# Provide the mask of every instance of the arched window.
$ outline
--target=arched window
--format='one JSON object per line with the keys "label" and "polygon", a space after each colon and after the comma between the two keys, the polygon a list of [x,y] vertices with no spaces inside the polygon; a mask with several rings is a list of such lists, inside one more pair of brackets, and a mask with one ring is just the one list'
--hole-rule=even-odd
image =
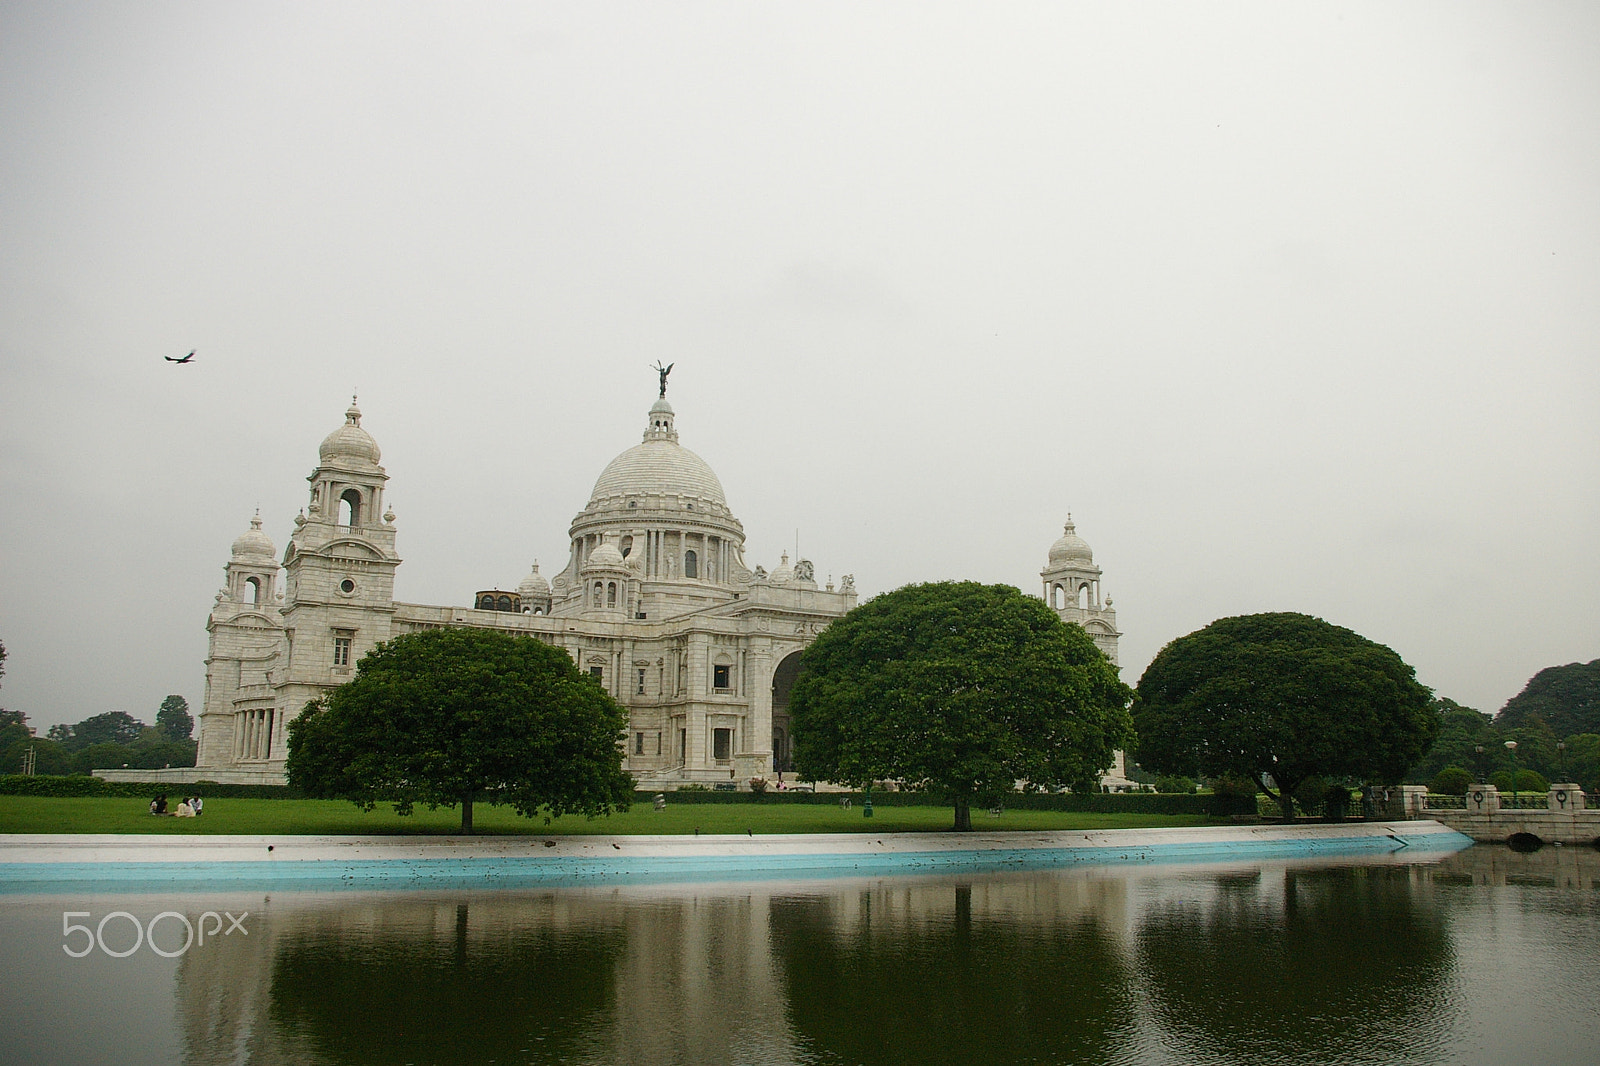
{"label": "arched window", "polygon": [[617,587],[615,581],[607,584],[607,591],[606,606],[611,607],[616,606],[617,594]]}
{"label": "arched window", "polygon": [[361,493],[356,489],[347,489],[339,498],[339,524],[350,527],[355,527],[360,524],[362,503]]}
{"label": "arched window", "polygon": [[1081,609],[1087,609],[1089,605],[1090,601],[1089,585],[1086,583],[1079,586],[1077,600],[1077,606]]}
{"label": "arched window", "polygon": [[684,576],[687,578],[696,578],[698,575],[698,562],[696,552],[692,550],[687,550],[684,556]]}
{"label": "arched window", "polygon": [[604,589],[604,584],[601,582],[595,582],[593,590],[593,605],[597,607],[603,605]]}
{"label": "arched window", "polygon": [[502,612],[511,612],[513,608],[512,602],[510,596],[500,596],[497,601],[497,609]]}
{"label": "arched window", "polygon": [[491,611],[495,609],[494,598],[488,595],[484,595],[480,599],[478,606],[480,610],[487,610]]}
{"label": "arched window", "polygon": [[247,596],[248,602],[254,605],[259,605],[261,601],[261,595],[262,589],[260,579],[252,576],[247,579],[246,584],[249,589]]}

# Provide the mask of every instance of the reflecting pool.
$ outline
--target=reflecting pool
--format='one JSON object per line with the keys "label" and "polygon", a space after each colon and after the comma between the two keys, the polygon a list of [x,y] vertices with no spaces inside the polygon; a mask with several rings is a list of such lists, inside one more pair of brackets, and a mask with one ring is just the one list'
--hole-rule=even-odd
{"label": "reflecting pool", "polygon": [[0,896],[0,1061],[22,1063],[506,1063],[777,1064],[1112,1063],[1145,1064],[1402,1063],[1592,1065],[1600,1055],[1595,1020],[1600,1014],[1600,852],[1554,847],[1529,855],[1481,845],[1436,861],[1267,862],[1233,865],[1125,866],[1043,872],[490,891],[71,893]]}

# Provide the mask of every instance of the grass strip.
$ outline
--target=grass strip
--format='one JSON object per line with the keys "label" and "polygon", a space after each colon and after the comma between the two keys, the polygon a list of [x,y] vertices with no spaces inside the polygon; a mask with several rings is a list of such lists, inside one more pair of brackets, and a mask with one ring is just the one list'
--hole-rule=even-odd
{"label": "grass strip", "polygon": [[[134,798],[0,796],[0,832],[17,834],[302,835],[446,836],[459,834],[460,815],[458,809],[418,807],[410,817],[401,817],[384,804],[369,813],[338,800],[209,799],[200,818],[155,817],[147,813],[148,801]],[[475,835],[573,835],[871,833],[948,831],[953,824],[953,811],[946,807],[880,807],[867,819],[860,806],[786,805],[753,803],[734,805],[671,804],[659,812],[647,803],[635,804],[629,811],[607,817],[523,818],[507,807],[474,806]],[[1226,823],[1200,815],[1146,814],[1007,810],[999,816],[974,810],[973,825],[976,831],[1057,831],[1176,827]]]}

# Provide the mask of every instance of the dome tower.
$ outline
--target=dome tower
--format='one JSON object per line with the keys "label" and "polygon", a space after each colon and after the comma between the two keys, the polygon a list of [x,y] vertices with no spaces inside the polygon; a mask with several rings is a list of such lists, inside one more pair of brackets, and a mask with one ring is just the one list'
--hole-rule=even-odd
{"label": "dome tower", "polygon": [[1041,572],[1045,600],[1064,621],[1082,626],[1113,664],[1117,664],[1117,639],[1120,635],[1116,627],[1116,615],[1109,598],[1102,600],[1100,568],[1094,563],[1093,553],[1087,542],[1077,535],[1075,526],[1069,513],[1063,534],[1050,548],[1046,566]]}
{"label": "dome tower", "polygon": [[226,594],[229,600],[236,603],[262,607],[275,606],[275,585],[279,566],[273,541],[262,530],[262,521],[258,510],[251,520],[250,528],[233,542],[230,560],[225,569],[227,576]]}
{"label": "dome tower", "polygon": [[[570,525],[571,555],[567,568],[552,581],[556,611],[593,608],[593,580],[585,581],[592,566],[601,565],[617,575],[626,573],[639,590],[639,601],[631,605],[630,616],[660,617],[661,610],[693,609],[695,604],[726,601],[746,584],[749,574],[742,557],[744,538],[743,527],[730,511],[719,478],[703,459],[679,443],[673,408],[665,397],[664,390],[650,408],[642,441],[615,457],[597,477],[589,502]],[[625,568],[617,571],[610,553],[616,553]]]}

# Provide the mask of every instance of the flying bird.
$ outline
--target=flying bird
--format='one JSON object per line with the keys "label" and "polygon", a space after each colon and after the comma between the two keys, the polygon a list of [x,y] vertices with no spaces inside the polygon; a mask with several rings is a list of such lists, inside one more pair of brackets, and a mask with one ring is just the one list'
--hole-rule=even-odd
{"label": "flying bird", "polygon": [[188,363],[194,358],[196,351],[192,350],[185,356],[180,358],[168,356],[163,359],[180,364],[184,364]]}

